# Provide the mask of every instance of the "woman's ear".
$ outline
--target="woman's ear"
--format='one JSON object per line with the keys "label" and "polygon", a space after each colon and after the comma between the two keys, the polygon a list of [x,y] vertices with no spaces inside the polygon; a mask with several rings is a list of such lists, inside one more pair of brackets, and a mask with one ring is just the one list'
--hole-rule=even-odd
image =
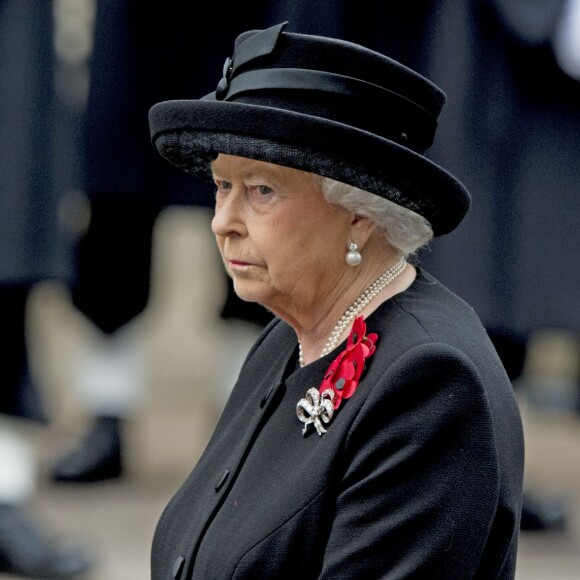
{"label": "woman's ear", "polygon": [[357,243],[360,252],[366,244],[373,233],[376,231],[377,227],[376,223],[373,219],[355,214],[353,214],[351,220],[350,226],[351,240]]}

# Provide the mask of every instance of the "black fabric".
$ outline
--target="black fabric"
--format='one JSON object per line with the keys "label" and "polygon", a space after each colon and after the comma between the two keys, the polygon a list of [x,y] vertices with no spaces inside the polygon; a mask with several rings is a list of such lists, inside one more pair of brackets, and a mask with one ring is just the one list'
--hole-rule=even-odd
{"label": "black fabric", "polygon": [[183,579],[221,578],[244,579],[300,578],[431,579],[514,579],[523,471],[522,427],[513,390],[492,344],[472,309],[425,273],[421,271],[410,289],[381,305],[367,320],[367,331],[379,333],[377,348],[354,395],[343,403],[321,437],[313,430],[303,437],[295,406],[311,387],[319,385],[328,366],[341,348],[301,369],[295,369],[296,337],[291,327],[276,319],[268,326],[249,355],[213,436],[189,478],[168,504],[157,527],[152,550],[152,580],[169,578],[175,561],[184,558]]}
{"label": "black fabric", "polygon": [[[437,124],[436,118],[416,103],[398,93],[367,82],[337,74],[294,68],[278,68],[246,72],[236,77],[221,91],[216,90],[215,100],[232,100],[240,94],[268,91],[270,95],[269,102],[271,106],[297,111],[304,110],[304,101],[308,100],[308,113],[323,118],[333,111],[335,121],[356,126],[372,132],[410,148],[419,153],[424,153],[432,144]],[[389,109],[390,115],[376,115],[373,107],[352,107],[350,100],[354,95],[368,104],[379,101],[381,106]],[[320,94],[300,98],[300,91],[315,92]]]}
{"label": "black fabric", "polygon": [[22,2],[18,0],[0,0],[0,346],[0,411],[37,420],[46,418],[39,393],[35,390],[28,365],[25,337],[25,302],[31,286],[39,281],[65,277],[67,270],[65,235],[58,215],[62,183],[57,178],[59,148],[55,147],[59,135],[54,94],[54,59],[52,47],[52,18],[50,2]]}
{"label": "black fabric", "polygon": [[77,249],[77,272],[71,284],[71,295],[74,305],[102,331],[111,334],[142,312],[148,302],[150,286],[152,241],[154,224],[160,210],[158,204],[143,200],[137,204],[129,200],[98,196],[93,199],[89,227],[79,241]]}
{"label": "black fabric", "polygon": [[518,334],[512,330],[499,328],[488,328],[487,331],[496,349],[504,367],[512,384],[521,376],[524,369],[528,349],[527,346],[527,336]]}
{"label": "black fabric", "polygon": [[28,284],[62,274],[61,251],[61,234],[57,216],[60,194],[56,181],[54,136],[56,123],[53,84],[54,61],[51,48],[52,39],[51,6],[49,2],[22,3],[17,0],[1,0],[0,8],[0,176],[0,284]]}
{"label": "black fabric", "polygon": [[259,57],[270,55],[275,49],[280,39],[280,35],[287,25],[286,21],[258,33],[248,35],[241,37],[237,49],[235,62],[230,56],[225,60],[223,72],[223,77],[227,82],[240,66],[244,65]]}
{"label": "black fabric", "polygon": [[[83,147],[77,153],[82,156],[83,164],[80,188],[88,195],[92,210],[90,229],[80,240],[76,253],[76,270],[71,289],[75,305],[104,332],[113,332],[143,310],[149,293],[151,240],[155,217],[162,209],[171,205],[211,207],[213,203],[212,187],[176,170],[157,154],[150,142],[147,116],[148,110],[157,101],[208,92],[214,88],[220,76],[219,70],[231,47],[223,43],[224,38],[230,39],[249,27],[263,10],[262,1],[255,1],[251,7],[244,4],[233,5],[226,12],[218,5],[206,6],[207,19],[199,19],[199,7],[191,3],[183,3],[166,11],[138,0],[98,0],[96,4],[94,42],[91,63],[90,91],[84,121]],[[229,291],[226,316],[248,318],[254,310]],[[207,22],[219,22],[219,29]]]}
{"label": "black fabric", "polygon": [[46,409],[32,378],[28,362],[26,315],[26,307],[31,287],[27,285],[1,285],[0,290],[0,340],[2,350],[0,384],[0,413],[24,418],[41,422],[47,422]]}
{"label": "black fabric", "polygon": [[[324,36],[303,34],[301,29],[297,33],[289,32],[293,25],[289,24],[288,28],[278,38],[276,50],[271,50],[261,58],[247,62],[242,66],[236,68],[237,51],[244,49],[246,43],[257,40],[263,34],[278,27],[274,26],[264,31],[248,31],[241,34],[235,39],[232,58],[236,75],[249,70],[262,70],[266,68],[297,68],[322,71],[349,76],[398,92],[421,106],[436,118],[441,112],[446,99],[444,91],[427,78],[381,52],[369,49],[366,45],[355,44],[342,36]],[[309,12],[304,7],[305,15]]]}

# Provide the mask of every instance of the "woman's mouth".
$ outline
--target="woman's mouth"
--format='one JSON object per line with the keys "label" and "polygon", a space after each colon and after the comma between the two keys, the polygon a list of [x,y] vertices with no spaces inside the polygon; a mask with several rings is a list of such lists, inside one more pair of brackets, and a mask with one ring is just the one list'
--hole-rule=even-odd
{"label": "woman's mouth", "polygon": [[251,266],[251,264],[247,262],[239,260],[228,260],[230,267],[235,268],[239,268],[244,267]]}

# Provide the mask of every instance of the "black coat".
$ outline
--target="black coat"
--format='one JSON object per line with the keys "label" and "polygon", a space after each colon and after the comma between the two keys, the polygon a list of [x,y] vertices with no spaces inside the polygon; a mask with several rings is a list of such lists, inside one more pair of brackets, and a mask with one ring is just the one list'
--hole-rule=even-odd
{"label": "black coat", "polygon": [[51,2],[20,2],[16,0],[0,0],[0,285],[8,286],[27,285],[61,274],[60,234],[58,220],[59,193],[56,188],[53,161],[53,132],[54,128],[52,26]]}
{"label": "black coat", "polygon": [[342,404],[322,437],[312,430],[304,437],[295,406],[309,388],[318,386],[337,351],[299,370],[296,364],[297,337],[288,325],[278,319],[268,326],[250,354],[217,427],[197,466],[166,508],[157,527],[152,552],[152,580],[176,578],[217,579],[331,578],[350,579],[512,579],[516,560],[523,467],[523,442],[520,418],[511,385],[484,330],[471,308],[424,272],[420,272],[411,288],[384,303],[367,319],[368,332],[378,332],[377,348],[354,395]]}
{"label": "black coat", "polygon": [[26,307],[29,291],[36,282],[51,278],[64,279],[68,273],[68,246],[70,235],[63,226],[59,211],[63,189],[55,153],[63,148],[60,142],[56,148],[57,108],[54,93],[54,64],[51,2],[23,2],[19,0],[0,0],[0,307],[2,358],[0,413],[39,419],[46,416],[28,366]]}

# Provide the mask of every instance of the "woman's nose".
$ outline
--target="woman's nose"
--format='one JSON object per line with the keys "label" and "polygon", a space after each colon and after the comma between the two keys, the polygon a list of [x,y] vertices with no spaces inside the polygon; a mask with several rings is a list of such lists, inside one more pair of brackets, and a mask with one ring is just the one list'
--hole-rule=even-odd
{"label": "woman's nose", "polygon": [[243,196],[235,190],[231,190],[224,198],[220,198],[216,202],[215,210],[211,225],[213,233],[218,236],[224,236],[232,234],[240,234],[244,232],[243,209]]}

